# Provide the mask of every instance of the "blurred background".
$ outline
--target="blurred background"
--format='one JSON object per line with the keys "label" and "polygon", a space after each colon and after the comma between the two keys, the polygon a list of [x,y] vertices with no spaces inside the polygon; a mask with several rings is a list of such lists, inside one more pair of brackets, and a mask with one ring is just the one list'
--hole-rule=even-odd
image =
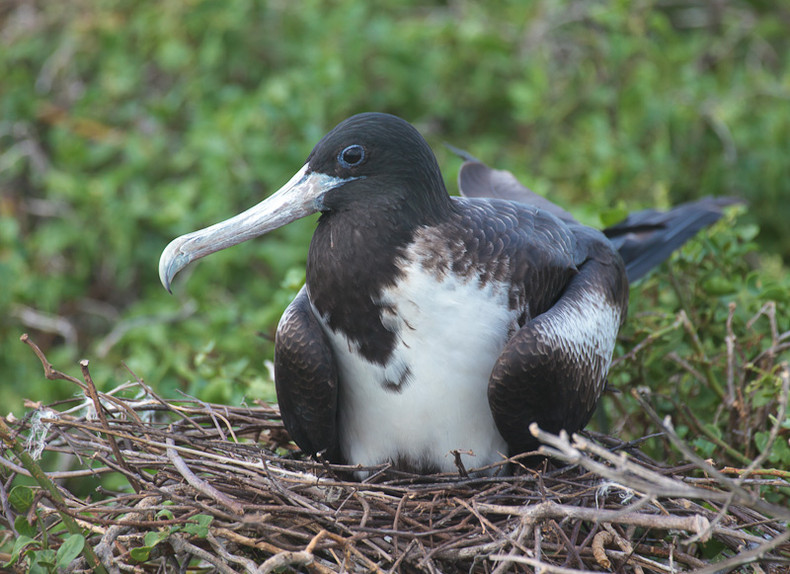
{"label": "blurred background", "polygon": [[[790,247],[790,10],[786,2],[716,0],[428,2],[349,0],[324,1],[184,0],[75,0],[68,2],[6,0],[0,4],[0,396],[3,412],[21,413],[24,398],[46,402],[74,395],[74,387],[44,380],[40,363],[18,337],[27,331],[57,368],[79,376],[78,359],[89,358],[96,383],[105,390],[138,376],[167,398],[183,391],[208,401],[233,402],[275,399],[268,367],[275,323],[303,280],[305,258],[314,220],[305,220],[192,265],[175,282],[173,296],[163,290],[156,275],[160,251],[174,237],[226,218],[258,202],[289,179],[324,133],[350,114],[373,110],[394,113],[414,123],[434,148],[452,193],[460,162],[441,143],[462,147],[492,166],[512,170],[521,181],[596,227],[613,223],[632,209],[668,206],[705,195],[733,195],[748,200],[749,206],[695,242],[633,291],[631,319],[617,352],[621,357],[650,331],[671,325],[679,308],[685,309],[702,332],[709,328],[711,357],[721,352],[729,302],[738,303],[736,318],[743,326],[769,300],[776,305],[780,331],[787,330]],[[699,358],[699,349],[677,330],[639,364],[621,359],[612,374],[615,385],[665,384],[669,395],[682,388],[714,415],[720,398],[665,355],[686,347]],[[607,404],[598,424],[607,428],[606,414],[628,409],[623,398]],[[771,338],[767,325],[754,345]],[[767,402],[776,388],[764,389]]]}

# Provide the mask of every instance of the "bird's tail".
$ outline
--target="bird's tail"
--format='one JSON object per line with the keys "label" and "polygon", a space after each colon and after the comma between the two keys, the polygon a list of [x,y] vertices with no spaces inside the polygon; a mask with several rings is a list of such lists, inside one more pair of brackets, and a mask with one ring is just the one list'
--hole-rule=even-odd
{"label": "bird's tail", "polygon": [[667,211],[647,209],[629,214],[624,220],[602,231],[606,235],[618,251],[625,262],[629,283],[633,283],[667,259],[672,253],[700,231],[720,219],[726,206],[741,203],[740,199],[724,197],[705,197],[699,200],[678,205]]}

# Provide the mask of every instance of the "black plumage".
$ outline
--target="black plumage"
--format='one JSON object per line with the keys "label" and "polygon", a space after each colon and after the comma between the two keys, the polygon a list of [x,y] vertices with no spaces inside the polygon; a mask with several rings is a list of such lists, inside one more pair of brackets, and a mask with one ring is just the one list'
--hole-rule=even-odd
{"label": "black plumage", "polygon": [[667,211],[647,209],[631,213],[625,220],[602,230],[616,248],[625,262],[629,281],[634,282],[667,259],[672,253],[702,229],[714,223],[721,218],[724,208],[741,202],[741,200],[727,197],[706,197],[699,200],[678,205]]}
{"label": "black plumage", "polygon": [[[619,253],[624,261],[629,282],[633,283],[666,260],[676,250],[701,230],[722,218],[723,208],[743,202],[739,199],[728,197],[705,197],[698,200],[678,205],[667,211],[646,209],[630,213],[624,220],[604,229],[603,233]],[[525,187],[509,171],[492,169],[463,151],[451,148],[467,160],[459,172],[459,185],[462,194],[468,197],[496,198],[528,204],[550,212],[566,222],[576,222],[571,214],[555,204]]]}
{"label": "black plumage", "polygon": [[338,373],[328,342],[310,308],[306,290],[302,289],[281,318],[277,342],[276,368],[278,374],[275,384],[283,422],[293,439],[301,448],[310,453],[325,452],[329,459],[339,459],[336,421],[338,386]]}
{"label": "black plumage", "polygon": [[700,228],[716,218],[722,204],[715,201],[663,217],[655,212],[634,217],[604,233],[579,224],[571,214],[520,185],[512,175],[471,160],[463,166],[458,180],[465,198],[451,198],[446,191],[434,155],[420,134],[404,120],[385,114],[361,114],[342,122],[316,145],[303,168],[283,188],[262,203],[228,221],[174,240],[162,254],[159,273],[166,288],[176,273],[193,260],[318,211],[321,215],[308,254],[306,284],[279,322],[275,353],[275,380],[284,423],[299,446],[308,453],[324,452],[329,460],[363,464],[386,462],[420,472],[455,469],[450,450],[475,451],[464,455],[467,466],[482,466],[538,446],[527,430],[532,421],[551,431],[577,431],[587,423],[603,389],[617,331],[626,314],[629,277],[643,273]]}

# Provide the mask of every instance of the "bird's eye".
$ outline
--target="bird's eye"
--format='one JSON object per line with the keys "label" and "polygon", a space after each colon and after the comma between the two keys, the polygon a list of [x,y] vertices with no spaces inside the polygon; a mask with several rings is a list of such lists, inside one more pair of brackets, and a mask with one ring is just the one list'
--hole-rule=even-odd
{"label": "bird's eye", "polygon": [[355,144],[343,149],[338,155],[338,161],[340,165],[346,168],[354,167],[362,163],[365,158],[365,150],[361,145]]}

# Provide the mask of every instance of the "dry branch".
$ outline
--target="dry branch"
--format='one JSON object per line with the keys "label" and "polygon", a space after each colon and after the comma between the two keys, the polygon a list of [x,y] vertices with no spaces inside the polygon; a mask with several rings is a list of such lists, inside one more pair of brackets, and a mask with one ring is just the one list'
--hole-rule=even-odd
{"label": "dry branch", "polygon": [[[79,411],[68,404],[38,408],[50,431],[38,437],[45,451],[72,454],[82,487],[113,472],[125,476],[130,487],[123,493],[107,493],[92,503],[69,491],[56,509],[42,496],[38,502],[39,520],[46,521],[50,534],[61,515],[77,521],[99,560],[112,572],[149,572],[199,566],[223,572],[260,572],[304,570],[310,572],[520,572],[526,569],[559,573],[610,570],[620,572],[713,572],[701,556],[710,540],[724,549],[716,569],[754,563],[767,573],[790,570],[789,512],[755,496],[753,489],[787,487],[786,475],[774,469],[714,469],[704,461],[669,469],[641,454],[636,443],[623,443],[611,437],[586,438],[548,435],[535,428],[547,454],[566,464],[549,463],[539,471],[524,468],[516,459],[498,464],[499,476],[482,477],[464,468],[455,474],[416,476],[376,466],[372,478],[361,483],[351,480],[353,468],[300,458],[283,450],[280,414],[271,406],[237,407],[210,405],[192,399],[164,400],[138,380],[144,398],[126,399],[117,389],[105,394],[94,389],[85,364],[81,382],[55,370],[38,350],[48,376],[75,383],[90,396]],[[7,421],[19,443],[34,433],[29,419]],[[0,459],[8,483],[25,469],[7,457]],[[5,506],[3,520],[13,525],[12,511]],[[211,520],[204,532],[199,527],[201,520]],[[520,472],[508,477],[507,466]],[[671,425],[663,424],[664,433],[672,433]]]}

